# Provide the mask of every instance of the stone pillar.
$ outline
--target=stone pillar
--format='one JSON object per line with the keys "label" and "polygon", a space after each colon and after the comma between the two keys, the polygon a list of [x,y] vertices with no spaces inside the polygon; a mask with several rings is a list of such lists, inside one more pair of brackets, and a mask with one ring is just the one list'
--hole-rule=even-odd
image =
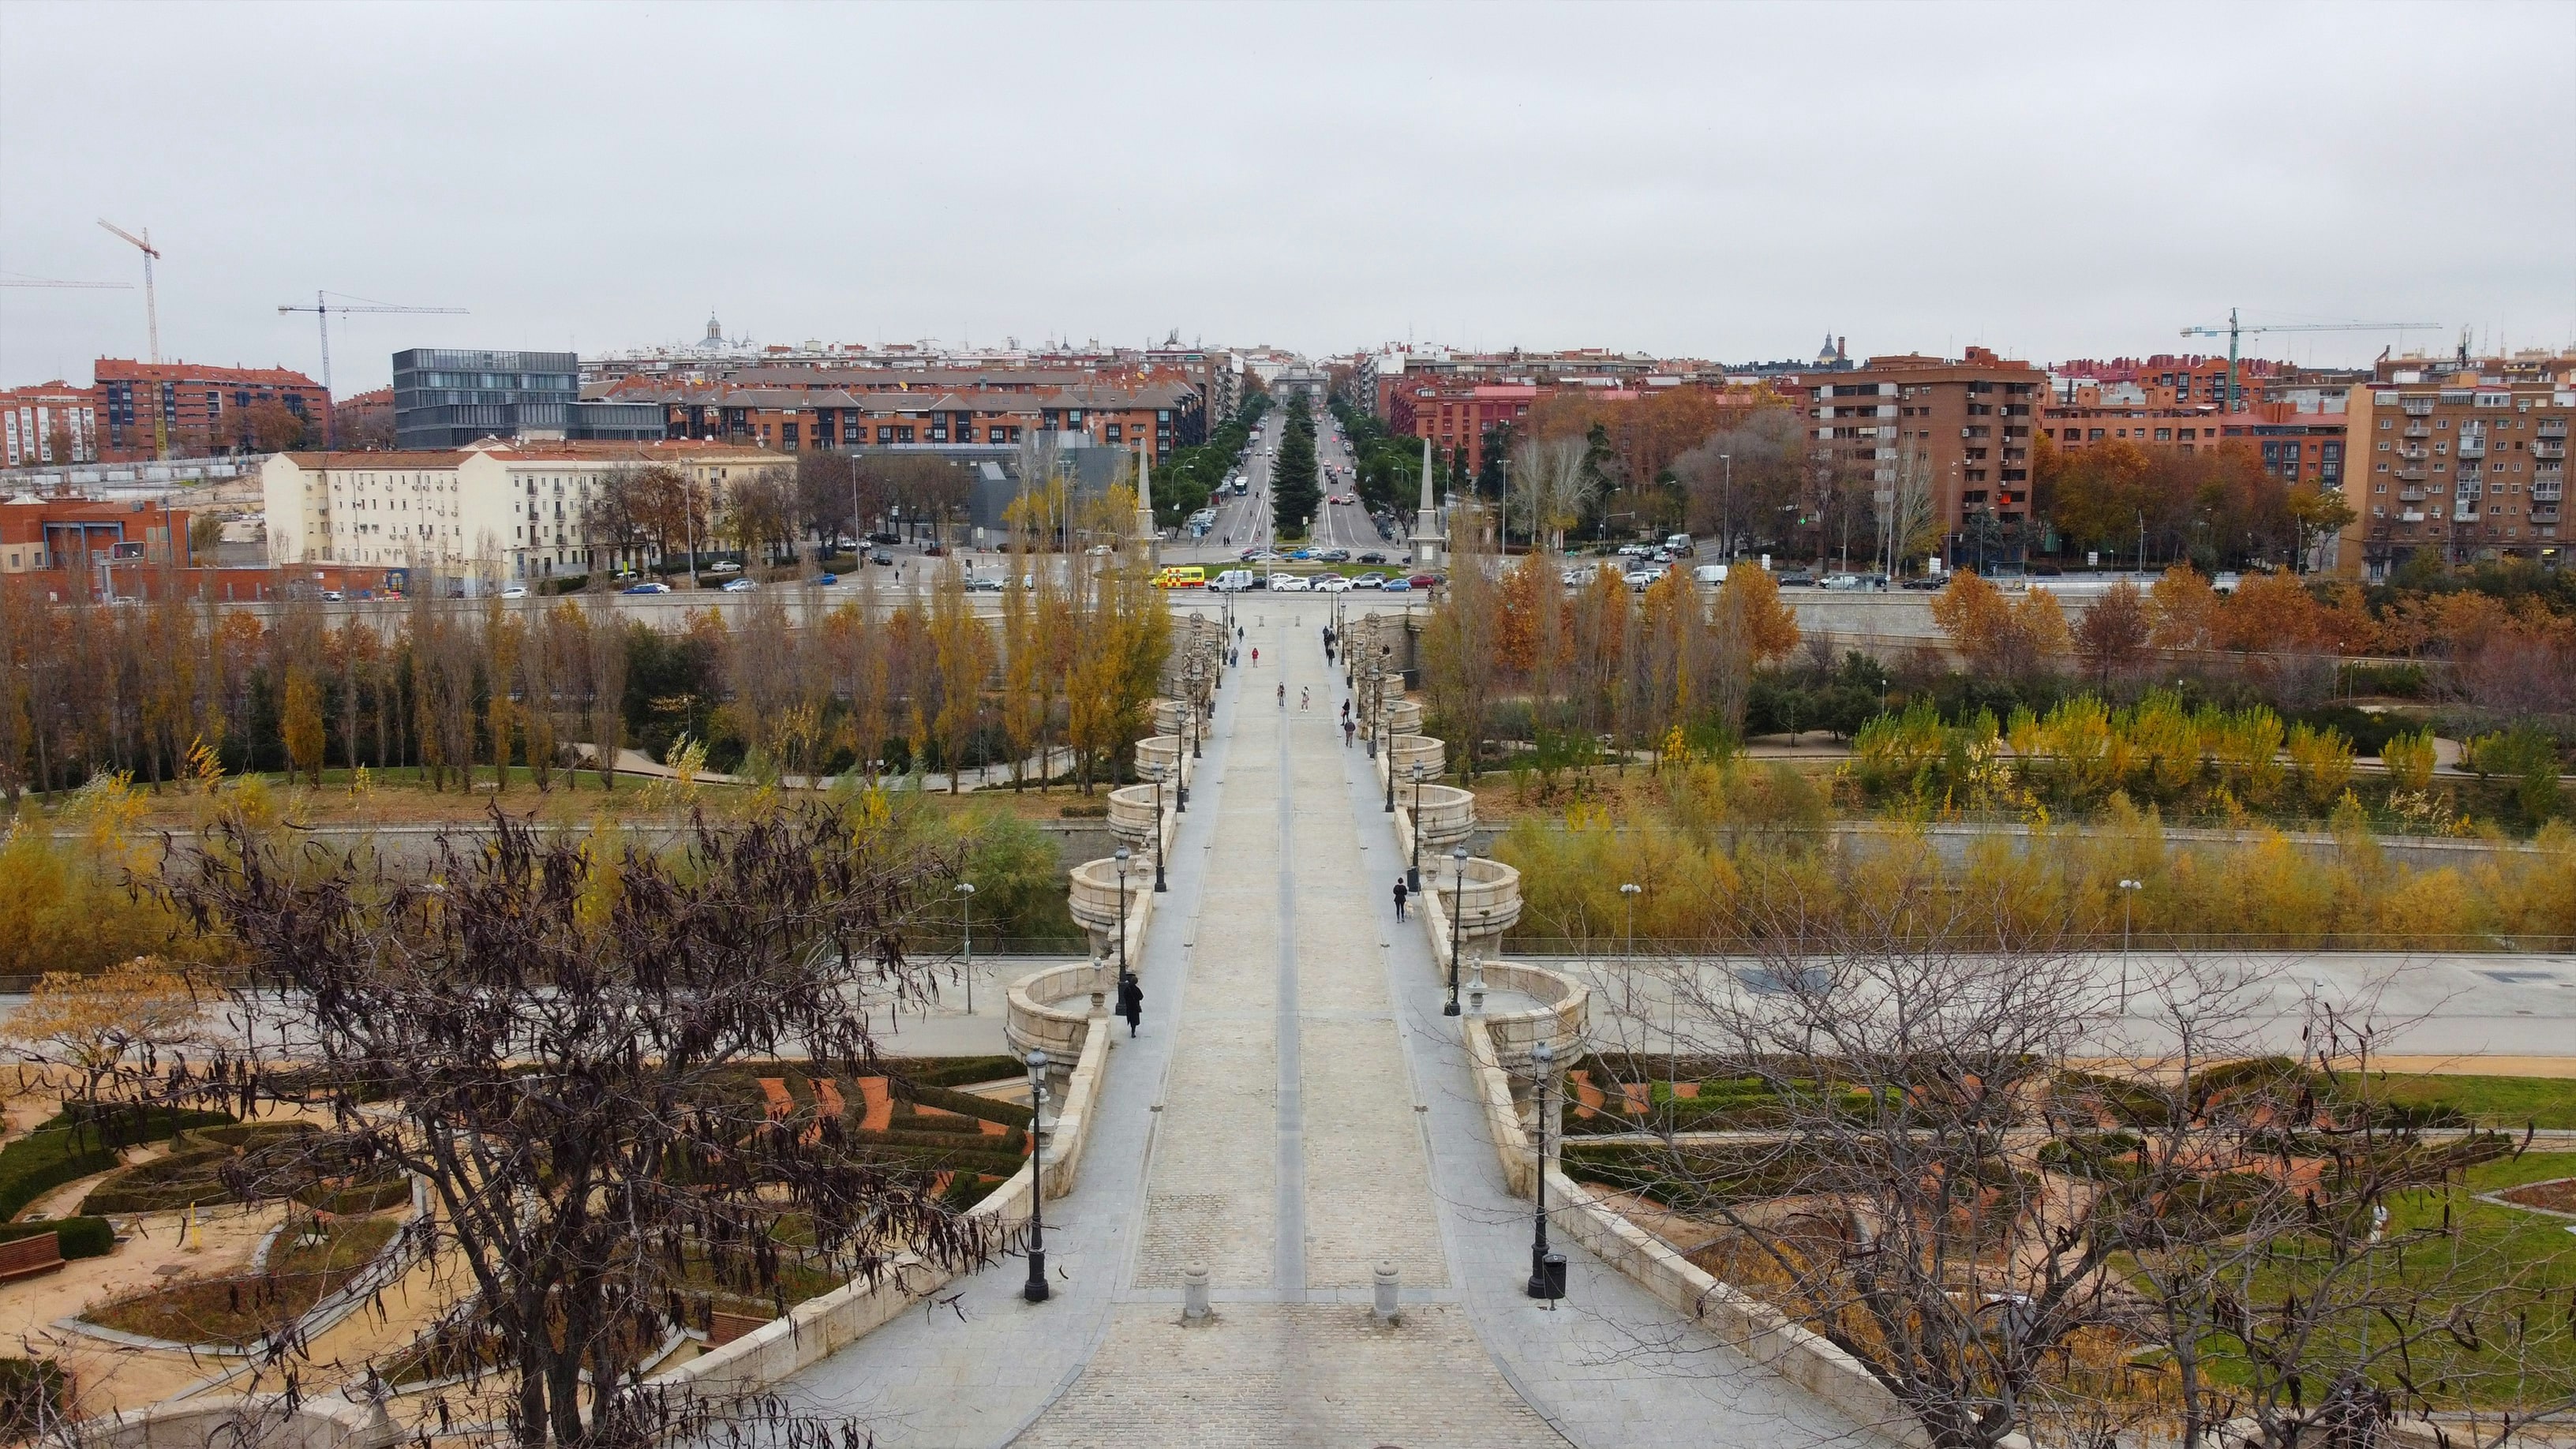
{"label": "stone pillar", "polygon": [[1411,542],[1417,569],[1441,564],[1445,545],[1432,479],[1432,444],[1427,436],[1423,441],[1423,462],[1417,517]]}
{"label": "stone pillar", "polygon": [[1138,503],[1134,526],[1136,539],[1141,546],[1144,561],[1150,566],[1159,565],[1159,531],[1155,522],[1150,490],[1150,468],[1151,446],[1150,441],[1137,452],[1136,488]]}

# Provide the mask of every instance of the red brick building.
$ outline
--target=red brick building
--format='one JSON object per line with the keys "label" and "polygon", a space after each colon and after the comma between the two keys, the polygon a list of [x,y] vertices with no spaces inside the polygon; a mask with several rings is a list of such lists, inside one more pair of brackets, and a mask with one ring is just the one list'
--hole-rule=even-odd
{"label": "red brick building", "polygon": [[19,467],[91,462],[98,460],[97,413],[93,390],[57,381],[0,391],[0,461],[0,466]]}
{"label": "red brick building", "polygon": [[1807,384],[1814,462],[1850,477],[1892,486],[1901,458],[1910,451],[1929,469],[1934,518],[1955,541],[1973,518],[1988,517],[2009,528],[2029,520],[2031,457],[2037,414],[2050,398],[2047,373],[1972,345],[1958,361],[1913,354],[1873,357],[1857,369],[1812,377]]}
{"label": "red brick building", "polygon": [[[1486,433],[1497,425],[1518,423],[1541,398],[1553,395],[1558,388],[1515,384],[1407,382],[1386,392],[1388,427],[1396,435],[1430,439],[1445,458],[1464,450],[1464,468],[1472,473],[1482,467]],[[1634,397],[1633,392],[1603,392],[1606,397]]]}
{"label": "red brick building", "polygon": [[1084,380],[1069,385],[1024,374],[978,375],[970,386],[927,386],[923,375],[871,371],[825,381],[813,370],[797,369],[792,379],[683,384],[626,382],[601,395],[622,402],[654,402],[666,408],[668,437],[719,441],[789,452],[879,447],[1014,445],[1038,431],[1079,432],[1104,445],[1150,450],[1156,460],[1206,439],[1205,398],[1196,386],[1176,378],[1114,383]]}
{"label": "red brick building", "polygon": [[318,439],[328,432],[331,401],[323,388],[302,373],[281,369],[227,368],[180,362],[157,364],[102,358],[95,363],[93,393],[100,431],[99,459],[112,463],[265,451],[254,428],[261,414],[279,409],[303,421],[307,436]]}

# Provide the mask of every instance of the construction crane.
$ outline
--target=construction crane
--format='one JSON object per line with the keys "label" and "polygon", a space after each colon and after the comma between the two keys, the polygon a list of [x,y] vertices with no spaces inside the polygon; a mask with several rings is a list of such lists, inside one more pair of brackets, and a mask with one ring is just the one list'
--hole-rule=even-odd
{"label": "construction crane", "polygon": [[2229,341],[2225,413],[2241,411],[2237,381],[2240,338],[2241,334],[2273,332],[2356,331],[2402,331],[2435,329],[2443,325],[2436,323],[2353,323],[2244,325],[2239,322],[2237,309],[2231,308],[2229,322],[2223,327],[2185,327],[2180,334],[2184,337],[2225,335]]}
{"label": "construction crane", "polygon": [[[328,338],[328,318],[334,313],[376,313],[465,314],[468,309],[449,307],[422,307],[367,303],[360,299],[361,305],[330,306],[325,291],[317,290],[315,304],[308,306],[293,304],[279,305],[279,314],[310,312],[316,314],[320,335],[322,383],[327,398],[331,396],[331,368]],[[326,448],[336,444],[336,407],[326,425]]]}
{"label": "construction crane", "polygon": [[153,264],[162,254],[150,243],[148,227],[140,237],[100,218],[97,224],[140,250],[143,257],[144,286],[147,304],[147,326],[150,362],[156,366],[162,361],[158,346],[157,319],[157,299],[155,290]]}
{"label": "construction crane", "polygon": [[132,290],[132,283],[93,282],[30,278],[10,276],[0,278],[0,287],[44,288],[61,289],[101,289]]}

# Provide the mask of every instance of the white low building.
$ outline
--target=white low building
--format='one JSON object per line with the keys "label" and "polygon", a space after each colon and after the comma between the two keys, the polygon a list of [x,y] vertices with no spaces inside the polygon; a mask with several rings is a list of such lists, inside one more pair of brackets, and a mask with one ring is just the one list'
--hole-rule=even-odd
{"label": "white low building", "polygon": [[325,564],[438,570],[515,583],[588,572],[622,563],[620,543],[597,522],[608,479],[619,472],[656,466],[676,469],[699,491],[703,518],[716,514],[728,483],[793,462],[779,453],[733,445],[677,440],[652,443],[514,442],[489,439],[456,451],[281,453],[269,459],[261,472],[271,565]]}

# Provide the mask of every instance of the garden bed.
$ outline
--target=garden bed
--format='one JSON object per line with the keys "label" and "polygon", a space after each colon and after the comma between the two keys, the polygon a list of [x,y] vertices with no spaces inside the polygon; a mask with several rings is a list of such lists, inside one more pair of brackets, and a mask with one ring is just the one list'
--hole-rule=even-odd
{"label": "garden bed", "polygon": [[360,1218],[324,1223],[318,1243],[305,1241],[304,1235],[283,1236],[272,1245],[265,1271],[189,1280],[86,1311],[83,1321],[115,1331],[184,1344],[244,1347],[287,1328],[365,1271],[401,1229],[392,1218]]}

